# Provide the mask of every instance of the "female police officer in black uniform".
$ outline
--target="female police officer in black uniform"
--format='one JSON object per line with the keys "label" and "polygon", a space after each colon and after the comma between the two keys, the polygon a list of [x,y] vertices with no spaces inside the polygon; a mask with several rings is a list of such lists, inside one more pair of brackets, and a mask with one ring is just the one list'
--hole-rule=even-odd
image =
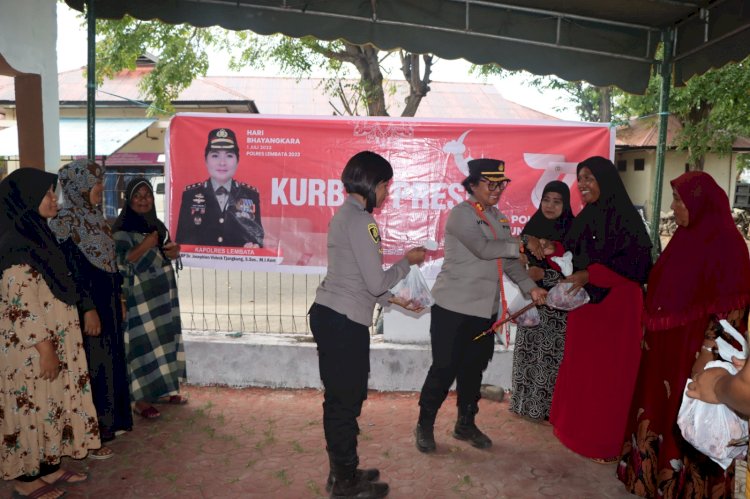
{"label": "female police officer in black uniform", "polygon": [[353,156],[344,168],[341,179],[349,196],[330,221],[328,236],[328,265],[326,277],[317,289],[315,301],[310,310],[310,326],[318,348],[320,373],[324,388],[323,418],[325,435],[331,470],[328,483],[334,497],[380,498],[388,494],[388,484],[376,482],[380,473],[375,469],[358,470],[357,437],[359,429],[356,421],[366,396],[369,368],[369,331],[376,302],[383,305],[395,301],[388,290],[406,276],[411,264],[422,264],[425,254],[424,248],[414,248],[407,252],[404,258],[384,272],[382,265],[381,241],[377,224],[371,213],[373,209],[382,205],[388,193],[388,184],[394,173],[388,161],[374,152],[364,151]]}

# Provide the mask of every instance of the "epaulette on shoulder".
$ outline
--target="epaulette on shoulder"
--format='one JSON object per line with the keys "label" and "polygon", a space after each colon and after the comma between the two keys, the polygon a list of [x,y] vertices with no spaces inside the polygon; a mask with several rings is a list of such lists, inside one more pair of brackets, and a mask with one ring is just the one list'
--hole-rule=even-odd
{"label": "epaulette on shoulder", "polygon": [[185,191],[190,190],[203,186],[203,182],[199,182],[187,186],[185,187]]}
{"label": "epaulette on shoulder", "polygon": [[258,192],[256,188],[253,186],[239,181],[237,182],[240,187],[243,187],[248,189],[254,192]]}

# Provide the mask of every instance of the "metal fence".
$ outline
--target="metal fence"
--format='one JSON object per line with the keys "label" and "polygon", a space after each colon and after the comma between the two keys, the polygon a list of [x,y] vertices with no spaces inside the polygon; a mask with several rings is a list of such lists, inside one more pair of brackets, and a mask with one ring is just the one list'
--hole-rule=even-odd
{"label": "metal fence", "polygon": [[[177,280],[181,315],[183,327],[197,333],[236,332],[285,333],[310,334],[307,313],[315,298],[315,292],[322,279],[323,275],[222,270],[184,267],[179,273]],[[155,191],[155,203],[158,217],[163,218],[164,209],[163,182],[163,173],[157,168],[132,170],[107,168],[105,175],[105,214],[110,221],[115,219],[124,202],[124,189],[128,182],[137,176],[144,176],[149,179]],[[376,310],[375,319],[379,317],[380,310]]]}
{"label": "metal fence", "polygon": [[306,314],[315,299],[315,292],[323,276],[312,274],[300,274],[222,270],[185,267],[178,275],[178,288],[183,328],[209,332],[223,331],[277,333],[310,333]]}

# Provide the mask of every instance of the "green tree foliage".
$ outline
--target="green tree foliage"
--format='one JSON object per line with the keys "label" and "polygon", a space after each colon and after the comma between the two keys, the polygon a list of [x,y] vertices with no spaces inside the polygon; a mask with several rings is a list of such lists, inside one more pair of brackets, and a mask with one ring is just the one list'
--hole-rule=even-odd
{"label": "green tree foliage", "polygon": [[[310,76],[314,69],[324,68],[330,76],[325,81],[325,89],[332,98],[331,105],[333,114],[389,116],[385,95],[395,91],[395,86],[387,84],[387,74],[383,68],[383,61],[396,53],[381,51],[371,45],[354,45],[342,40],[327,42],[308,37],[297,39],[280,35],[260,36],[248,31],[235,32],[217,28],[197,28],[187,25],[170,25],[155,21],[141,21],[126,17],[121,20],[97,20],[97,78],[99,82],[125,69],[134,69],[137,58],[146,53],[157,55],[156,67],[141,82],[141,93],[152,102],[150,113],[158,109],[172,110],[171,102],[199,76],[205,76],[208,69],[210,49],[218,49],[230,54],[230,67],[237,69],[248,67],[260,69],[271,63],[284,74],[302,78]],[[400,116],[414,116],[421,100],[429,91],[430,76],[433,59],[431,55],[418,55],[396,50],[401,60],[400,70],[410,89]],[[345,78],[352,67],[360,77],[355,84]]]}
{"label": "green tree foliage", "polygon": [[[738,136],[750,136],[750,57],[738,63],[731,63],[692,78],[684,86],[671,89],[669,105],[670,113],[677,117],[683,125],[683,130],[675,139],[675,147],[689,152],[689,160],[696,169],[702,169],[705,156],[710,150],[721,155],[731,152],[732,144]],[[615,87],[596,87],[583,82],[566,82],[555,77],[535,76],[529,78],[529,83],[542,91],[553,89],[565,91],[575,104],[577,113],[583,120],[598,122],[610,121],[615,124],[623,124],[634,118],[652,115],[658,112],[661,78],[658,74],[651,77],[645,95],[629,94]],[[505,76],[513,73],[495,65],[486,65],[472,69],[479,74]]]}

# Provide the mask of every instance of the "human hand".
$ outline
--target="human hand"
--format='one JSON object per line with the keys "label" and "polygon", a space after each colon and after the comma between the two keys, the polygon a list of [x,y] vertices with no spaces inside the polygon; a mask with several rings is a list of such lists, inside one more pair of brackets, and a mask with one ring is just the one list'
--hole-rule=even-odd
{"label": "human hand", "polygon": [[539,281],[543,279],[544,277],[544,271],[542,268],[535,266],[530,266],[527,271],[528,274],[530,278],[534,281]]}
{"label": "human hand", "polygon": [[532,236],[527,236],[527,242],[525,246],[528,251],[535,257],[540,260],[544,259],[544,250],[541,241],[544,241]]}
{"label": "human hand", "polygon": [[165,255],[170,259],[175,259],[179,256],[180,252],[180,245],[176,243],[170,241],[163,246],[163,250]]}
{"label": "human hand", "polygon": [[99,336],[101,333],[101,322],[96,309],[85,311],[84,316],[84,324],[83,331],[85,335],[92,336]]}
{"label": "human hand", "polygon": [[747,359],[740,359],[733,356],[731,360],[732,363],[735,368],[739,371],[745,366],[746,360]]}
{"label": "human hand", "polygon": [[729,372],[725,369],[720,367],[716,367],[705,370],[699,373],[694,376],[693,381],[688,384],[687,391],[687,396],[698,399],[708,403],[717,404],[722,403],[718,400],[715,389],[717,382],[726,376],[730,376]]}
{"label": "human hand", "polygon": [[158,231],[154,231],[147,235],[146,235],[141,243],[143,245],[147,248],[152,248],[157,246],[159,242],[158,235]]}
{"label": "human hand", "polygon": [[425,308],[417,305],[412,301],[400,297],[394,296],[389,298],[389,302],[400,306],[408,310],[419,313]]}
{"label": "human hand", "polygon": [[573,284],[567,292],[567,294],[573,294],[577,293],[579,289],[583,288],[589,281],[589,274],[587,270],[582,270],[575,272],[568,277],[560,281],[566,283],[571,283]]}
{"label": "human hand", "polygon": [[529,262],[528,256],[525,253],[521,253],[519,256],[519,261],[522,266],[528,266]]}
{"label": "human hand", "polygon": [[555,244],[553,241],[545,239],[539,239],[540,243],[542,247],[543,253],[545,257],[551,255],[555,252]]}
{"label": "human hand", "polygon": [[534,287],[530,292],[531,298],[534,303],[539,306],[544,304],[546,300],[547,294],[547,290],[539,287]]}
{"label": "human hand", "polygon": [[37,344],[36,347],[40,354],[40,370],[39,377],[44,380],[53,381],[59,375],[60,369],[60,362],[54,347],[50,341],[44,341]]}
{"label": "human hand", "polygon": [[420,265],[424,262],[426,251],[424,247],[421,246],[410,249],[405,255],[410,265]]}
{"label": "human hand", "polygon": [[[695,378],[699,373],[703,372],[707,363],[711,361],[716,360],[716,356],[712,351],[702,347],[696,355],[696,359],[693,364],[691,368],[691,377]],[[703,346],[709,348],[715,348],[716,344],[710,340],[705,340]]]}

